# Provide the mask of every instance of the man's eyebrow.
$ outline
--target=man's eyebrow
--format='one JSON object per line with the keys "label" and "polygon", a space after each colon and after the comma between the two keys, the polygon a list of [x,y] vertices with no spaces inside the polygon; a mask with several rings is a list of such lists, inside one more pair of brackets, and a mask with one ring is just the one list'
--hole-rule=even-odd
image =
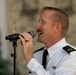
{"label": "man's eyebrow", "polygon": [[40,19],[37,21],[46,21],[44,19]]}

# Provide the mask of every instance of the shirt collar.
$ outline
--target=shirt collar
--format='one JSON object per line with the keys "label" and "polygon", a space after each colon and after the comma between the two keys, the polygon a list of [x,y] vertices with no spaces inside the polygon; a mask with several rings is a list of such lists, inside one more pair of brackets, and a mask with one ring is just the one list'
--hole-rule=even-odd
{"label": "shirt collar", "polygon": [[65,38],[64,38],[59,41],[59,42],[52,46],[47,49],[49,54],[50,59],[58,50],[61,50],[59,49],[65,46],[66,46],[67,43],[66,42]]}

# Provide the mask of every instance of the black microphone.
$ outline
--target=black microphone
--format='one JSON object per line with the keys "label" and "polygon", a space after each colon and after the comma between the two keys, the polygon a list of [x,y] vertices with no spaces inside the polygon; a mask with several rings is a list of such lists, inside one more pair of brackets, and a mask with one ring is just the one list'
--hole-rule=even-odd
{"label": "black microphone", "polygon": [[[18,40],[19,39],[19,35],[21,34],[14,33],[16,34],[9,35],[4,38],[7,40],[11,40],[9,41]],[[31,32],[28,32],[34,39],[35,35],[34,31],[29,31]],[[23,37],[22,34],[21,36]]]}

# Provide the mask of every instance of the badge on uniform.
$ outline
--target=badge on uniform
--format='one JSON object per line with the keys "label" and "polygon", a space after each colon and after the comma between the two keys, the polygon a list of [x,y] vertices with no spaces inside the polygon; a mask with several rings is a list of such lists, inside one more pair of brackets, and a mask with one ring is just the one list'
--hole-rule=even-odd
{"label": "badge on uniform", "polygon": [[67,45],[68,46],[63,47],[63,48],[66,52],[70,54],[70,52],[76,51],[75,49]]}

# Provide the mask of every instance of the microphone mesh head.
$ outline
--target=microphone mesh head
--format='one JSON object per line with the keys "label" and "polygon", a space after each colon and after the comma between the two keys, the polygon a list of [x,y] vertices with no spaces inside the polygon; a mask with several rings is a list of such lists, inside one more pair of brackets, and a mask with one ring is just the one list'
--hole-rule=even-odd
{"label": "microphone mesh head", "polygon": [[34,38],[36,36],[36,32],[32,30],[33,31],[27,32]]}

